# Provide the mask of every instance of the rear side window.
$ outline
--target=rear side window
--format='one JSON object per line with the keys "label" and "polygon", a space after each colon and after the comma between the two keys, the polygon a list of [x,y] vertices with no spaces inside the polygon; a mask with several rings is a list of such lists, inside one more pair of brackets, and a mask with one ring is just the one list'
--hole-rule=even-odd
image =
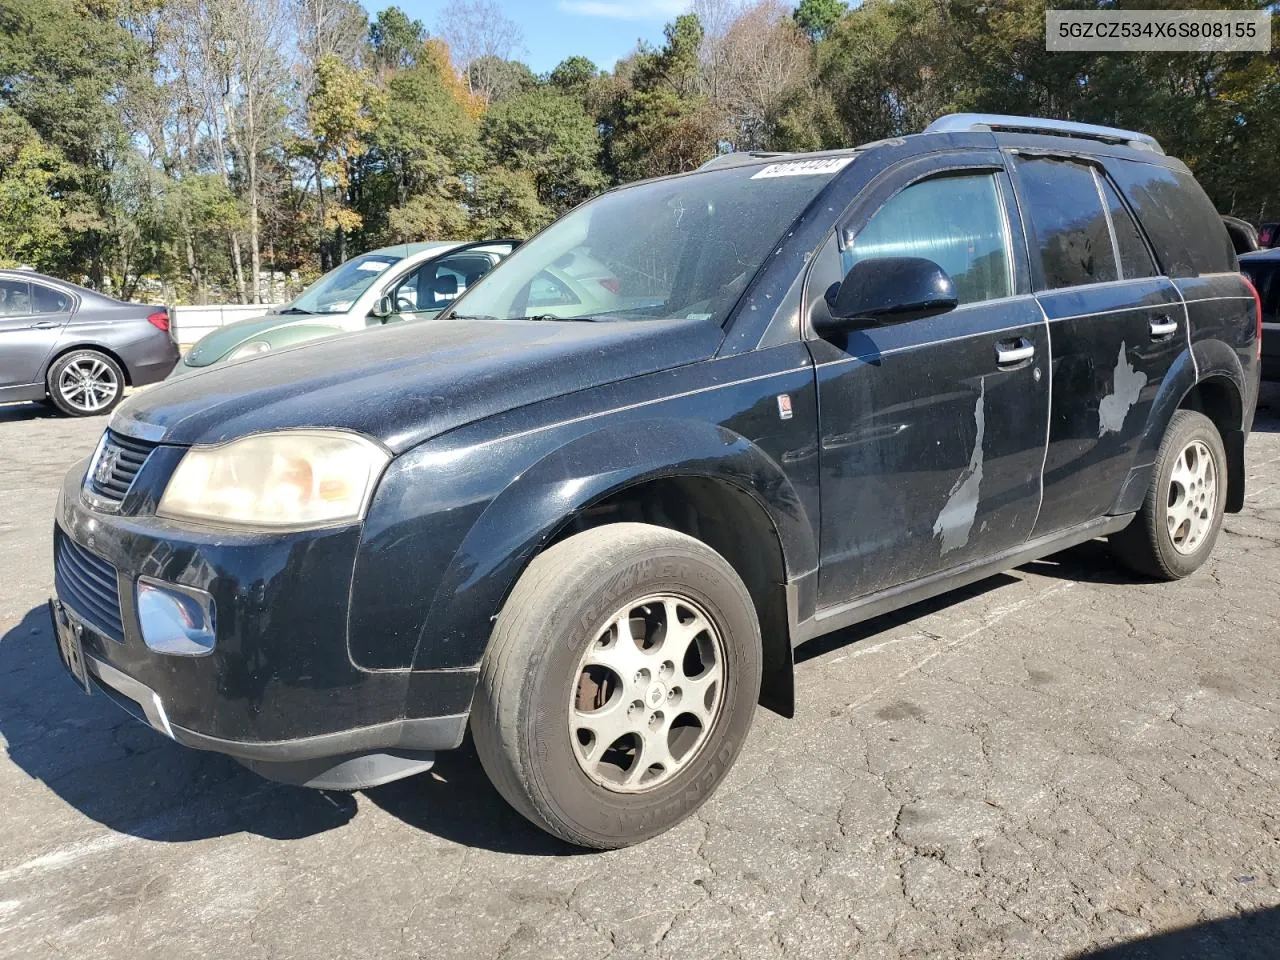
{"label": "rear side window", "polygon": [[28,316],[31,312],[30,285],[25,281],[4,278],[0,278],[0,317]]}
{"label": "rear side window", "polygon": [[70,307],[71,297],[67,294],[58,290],[33,283],[31,286],[33,298],[34,312],[39,313],[55,313],[67,311]]}
{"label": "rear side window", "polygon": [[1017,158],[1016,165],[1024,203],[1022,212],[1027,219],[1033,247],[1038,248],[1044,273],[1043,284],[1045,290],[1117,280],[1118,272],[1108,224],[1091,167],[1064,160],[1041,158]]}
{"label": "rear side window", "polygon": [[1106,201],[1114,232],[1122,279],[1147,278],[1159,275],[1158,269],[1132,216],[1109,181],[1099,176],[1099,183]]}
{"label": "rear side window", "polygon": [[983,174],[940,177],[915,183],[891,198],[846,244],[841,256],[845,273],[858,261],[881,257],[923,257],[941,266],[954,282],[960,304],[1012,296],[1014,290],[1009,226],[994,174]]}
{"label": "rear side window", "polygon": [[1155,164],[1110,158],[1106,162],[1108,171],[1132,206],[1167,275],[1177,277],[1236,271],[1237,263],[1233,245],[1220,217],[1205,193],[1189,174]]}

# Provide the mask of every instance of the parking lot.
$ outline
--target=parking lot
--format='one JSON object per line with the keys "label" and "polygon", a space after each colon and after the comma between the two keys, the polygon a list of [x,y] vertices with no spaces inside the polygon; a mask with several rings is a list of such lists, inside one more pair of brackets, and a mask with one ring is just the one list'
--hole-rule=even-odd
{"label": "parking lot", "polygon": [[1280,399],[1266,397],[1249,448],[1249,498],[1245,513],[1228,517],[1214,557],[1198,575],[1175,585],[1140,583],[1110,563],[1104,545],[1093,542],[941,599],[814,642],[798,650],[796,720],[761,711],[736,770],[697,817],[637,848],[602,854],[573,850],[531,828],[496,796],[469,750],[441,758],[432,774],[351,796],[270,785],[223,757],[186,751],[128,718],[104,697],[79,696],[57,661],[44,604],[52,589],[50,526],[58,479],[96,443],[104,422],[56,419],[37,406],[0,406],[0,744],[0,957],[418,957],[443,958],[769,957],[1276,957],[1280,946]]}

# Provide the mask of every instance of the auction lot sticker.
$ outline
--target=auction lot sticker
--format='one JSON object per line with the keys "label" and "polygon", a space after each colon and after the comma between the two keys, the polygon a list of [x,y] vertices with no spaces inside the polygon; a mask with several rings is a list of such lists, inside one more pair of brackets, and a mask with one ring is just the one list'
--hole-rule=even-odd
{"label": "auction lot sticker", "polygon": [[1271,14],[1265,10],[1140,10],[1110,11],[1046,10],[1046,50],[1053,52],[1078,51],[1114,52],[1181,51],[1269,52],[1271,48]]}
{"label": "auction lot sticker", "polygon": [[852,162],[853,156],[844,156],[807,160],[787,161],[771,164],[763,168],[752,176],[752,180],[780,177],[826,174],[837,172]]}

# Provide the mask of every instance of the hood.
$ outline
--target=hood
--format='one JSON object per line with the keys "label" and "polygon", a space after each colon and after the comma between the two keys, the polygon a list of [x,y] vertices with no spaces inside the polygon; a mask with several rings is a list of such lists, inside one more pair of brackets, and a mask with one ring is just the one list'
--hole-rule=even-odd
{"label": "hood", "polygon": [[282,316],[278,314],[267,314],[231,322],[216,329],[200,339],[186,354],[184,361],[188,366],[199,367],[215,363],[231,351],[257,334],[283,325],[296,319],[315,319],[308,316]]}
{"label": "hood", "polygon": [[453,321],[398,324],[341,336],[207,370],[161,384],[134,395],[118,409],[111,423],[127,430],[129,421],[142,425],[143,434],[173,444],[219,443],[256,432],[299,427],[332,427],[352,430],[380,441],[397,453],[458,426],[558,395],[710,358],[720,346],[723,330],[709,320],[677,319],[633,322]]}

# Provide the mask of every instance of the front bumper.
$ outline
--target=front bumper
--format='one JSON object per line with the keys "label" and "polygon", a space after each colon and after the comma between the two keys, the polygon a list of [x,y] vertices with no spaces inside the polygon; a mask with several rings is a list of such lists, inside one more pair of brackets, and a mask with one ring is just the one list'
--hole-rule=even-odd
{"label": "front bumper", "polygon": [[[475,671],[362,670],[352,663],[346,642],[350,585],[360,538],[360,526],[282,534],[233,534],[179,525],[150,516],[109,514],[89,509],[80,496],[83,463],[69,473],[61,494],[55,526],[57,600],[55,630],[60,607],[75,626],[90,682],[139,719],[187,747],[225,753],[277,779],[298,780],[298,774],[282,767],[301,764],[310,769],[380,753],[416,756],[461,744],[476,678]],[[215,648],[207,656],[187,657],[158,653],[144,644],[136,615],[136,580],[140,575],[202,591],[214,599],[217,620]]]}

